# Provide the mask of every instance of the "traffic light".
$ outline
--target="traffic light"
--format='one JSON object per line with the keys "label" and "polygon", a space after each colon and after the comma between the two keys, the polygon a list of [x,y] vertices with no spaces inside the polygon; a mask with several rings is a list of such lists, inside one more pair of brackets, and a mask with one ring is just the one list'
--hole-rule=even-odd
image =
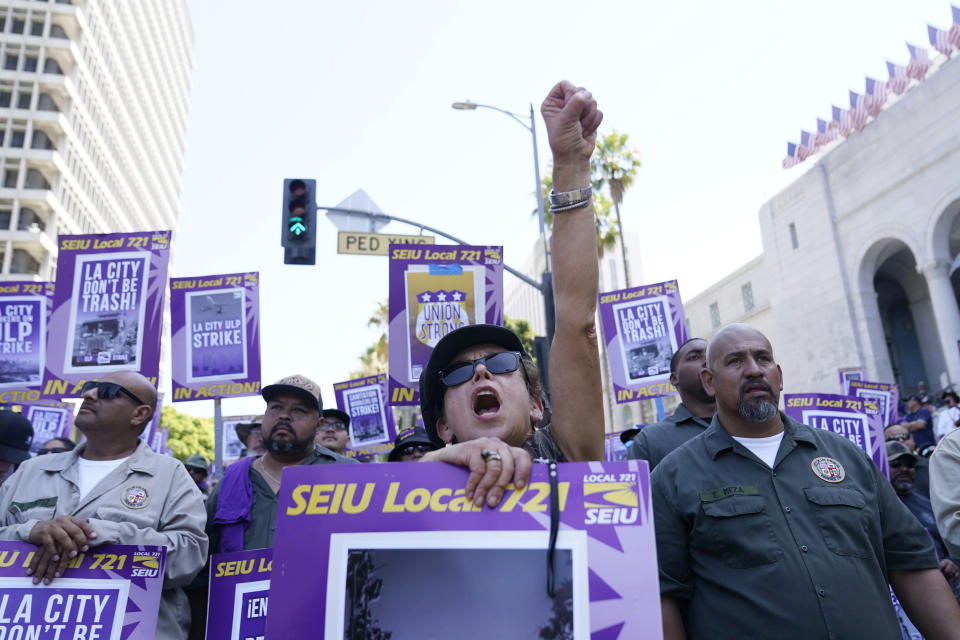
{"label": "traffic light", "polygon": [[314,265],[316,261],[316,181],[311,179],[285,179],[283,190],[282,243],[284,250],[284,264]]}

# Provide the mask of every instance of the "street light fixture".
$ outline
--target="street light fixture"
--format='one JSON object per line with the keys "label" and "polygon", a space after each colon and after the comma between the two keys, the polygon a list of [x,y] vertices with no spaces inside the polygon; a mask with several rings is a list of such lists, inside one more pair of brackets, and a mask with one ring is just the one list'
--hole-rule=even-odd
{"label": "street light fixture", "polygon": [[[519,114],[490,105],[474,103],[468,100],[451,104],[452,108],[456,110],[474,111],[479,108],[491,109],[506,115],[521,125],[531,134],[532,140],[535,177],[535,192],[537,200],[537,207],[539,231],[543,245],[545,268],[541,278],[541,284],[539,288],[544,299],[545,326],[546,332],[546,347],[543,353],[548,354],[553,339],[555,324],[555,313],[554,308],[550,250],[546,239],[544,205],[539,167],[539,163],[534,110],[531,102],[528,120]],[[544,370],[548,369],[544,362]]]}

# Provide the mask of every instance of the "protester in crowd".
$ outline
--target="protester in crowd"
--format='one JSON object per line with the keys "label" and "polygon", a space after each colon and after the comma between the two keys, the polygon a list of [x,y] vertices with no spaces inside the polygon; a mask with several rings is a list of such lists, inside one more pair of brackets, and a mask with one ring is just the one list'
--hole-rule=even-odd
{"label": "protester in crowd", "polygon": [[427,433],[439,445],[451,445],[425,455],[422,459],[454,462],[471,468],[465,495],[477,504],[497,505],[509,481],[523,487],[529,474],[531,457],[570,461],[603,459],[604,431],[597,333],[594,325],[598,286],[598,266],[590,174],[590,157],[596,145],[596,131],[603,117],[589,92],[564,81],[554,86],[541,106],[553,158],[553,189],[550,208],[555,214],[553,232],[553,268],[556,327],[549,360],[553,403],[551,424],[534,429],[544,414],[541,386],[534,363],[513,331],[492,325],[469,325],[450,332],[437,343],[420,378],[420,404]]}
{"label": "protester in crowd", "polygon": [[915,451],[922,456],[930,455],[925,448],[935,444],[932,415],[929,411],[921,406],[921,397],[917,395],[912,395],[907,400],[906,406],[907,412],[900,423],[912,433],[915,444]]}
{"label": "protester in crowd", "polygon": [[939,442],[943,437],[957,428],[960,424],[960,396],[955,392],[951,390],[947,390],[942,393],[941,398],[942,407],[935,417],[936,419],[934,430],[935,442]]}
{"label": "protester in crowd", "polygon": [[7,410],[0,410],[0,485],[16,470],[17,466],[30,458],[30,448],[34,434],[33,426],[22,414]]}
{"label": "protester in crowd", "polygon": [[38,457],[22,465],[16,474],[0,488],[0,539],[27,541],[38,547],[26,573],[47,584],[62,575],[68,561],[79,553],[101,544],[154,545],[167,547],[164,580],[155,638],[162,639],[185,639],[190,621],[186,599],[180,587],[187,585],[205,563],[208,540],[204,533],[205,517],[202,497],[181,463],[171,457],[155,454],[139,436],[149,424],[156,405],[156,390],[147,379],[131,370],[107,374],[99,380],[86,382],[82,388],[82,401],[74,423],[87,440],[68,454]]}
{"label": "protester in crowd", "polygon": [[901,501],[869,457],[850,441],[829,431],[808,427],[777,411],[783,378],[767,337],[752,327],[738,323],[721,329],[709,342],[706,367],[700,372],[705,390],[716,398],[717,412],[708,429],[664,458],[651,476],[665,639],[714,637],[755,638],[774,635],[778,638],[898,638],[898,624],[890,599],[887,578],[906,611],[927,639],[954,638],[960,623],[960,609],[940,571],[930,538]]}
{"label": "protester in crowd", "polygon": [[417,427],[399,432],[394,441],[394,447],[388,455],[388,462],[403,462],[418,461],[426,454],[439,448],[437,444],[433,442],[423,428]]}
{"label": "protester in crowd", "polygon": [[930,497],[938,528],[951,557],[960,559],[960,429],[956,429],[945,436],[940,442],[930,459]]}
{"label": "protester in crowd", "polygon": [[888,425],[885,429],[885,438],[886,442],[896,441],[901,443],[912,453],[917,456],[917,464],[915,470],[914,487],[914,491],[919,493],[925,497],[930,499],[929,474],[929,459],[918,455],[915,446],[913,435],[906,427],[901,424]]}
{"label": "protester in crowd", "polygon": [[250,423],[240,423],[235,426],[235,431],[239,440],[244,446],[246,456],[257,456],[266,454],[266,449],[263,443],[262,431],[261,427],[262,417]]}
{"label": "protester in crowd", "polygon": [[199,454],[194,454],[187,457],[183,464],[200,491],[206,496],[208,492],[207,478],[209,470],[209,464],[205,457]]}
{"label": "protester in crowd", "polygon": [[705,363],[706,341],[701,338],[692,338],[680,346],[670,361],[670,382],[677,389],[681,402],[672,415],[664,420],[646,427],[633,437],[632,443],[628,445],[628,458],[648,460],[651,472],[666,455],[688,440],[702,433],[709,425],[716,410],[715,399],[704,390],[699,374]]}
{"label": "protester in crowd", "polygon": [[68,437],[58,437],[47,441],[38,451],[36,455],[44,455],[54,453],[62,453],[71,451],[76,448],[76,443]]}
{"label": "protester in crowd", "polygon": [[213,553],[272,547],[276,518],[277,505],[282,471],[286,466],[357,462],[314,444],[319,427],[322,404],[319,384],[301,375],[292,375],[262,389],[261,394],[267,404],[261,425],[266,454],[254,458],[246,457],[227,467],[224,476],[207,501],[208,529]]}
{"label": "protester in crowd", "polygon": [[939,561],[939,569],[953,589],[960,577],[960,567],[952,560],[939,532],[930,500],[914,491],[914,478],[918,457],[901,443],[894,441],[886,444],[888,462],[890,470],[890,482],[901,501],[913,514],[930,535]]}
{"label": "protester in crowd", "polygon": [[349,429],[350,419],[348,414],[338,409],[324,409],[316,438],[316,444],[340,455],[346,455],[346,450],[350,443],[350,434]]}

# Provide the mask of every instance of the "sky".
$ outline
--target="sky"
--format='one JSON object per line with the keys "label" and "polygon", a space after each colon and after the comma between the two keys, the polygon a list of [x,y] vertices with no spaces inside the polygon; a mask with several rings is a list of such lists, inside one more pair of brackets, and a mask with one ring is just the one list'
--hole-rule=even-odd
{"label": "sky", "polygon": [[[261,351],[263,384],[299,372],[321,384],[325,405],[334,406],[332,387],[359,367],[358,357],[378,336],[366,322],[387,291],[387,257],[337,255],[335,226],[319,215],[317,266],[285,266],[279,240],[283,178],[316,178],[318,203],[331,207],[363,188],[383,212],[432,226],[476,244],[503,245],[506,264],[521,268],[537,238],[531,135],[518,124],[492,110],[454,111],[451,102],[469,100],[527,115],[561,78],[590,89],[605,117],[599,133],[623,132],[644,163],[622,205],[623,229],[638,233],[645,281],[678,280],[683,299],[689,299],[762,252],[757,213],[761,205],[814,164],[810,160],[786,172],[781,167],[787,141],[798,141],[800,128],[813,130],[817,117],[829,118],[831,104],[846,106],[848,89],[863,92],[864,76],[887,79],[885,60],[907,64],[906,41],[927,46],[927,22],[946,29],[951,21],[950,0],[877,1],[598,2],[541,1],[331,2],[327,0],[222,3],[189,0],[195,51],[179,228],[172,268],[175,277],[259,271],[261,279]],[[224,415],[261,412],[264,402],[257,397],[222,400]],[[543,120],[536,114],[541,174],[549,172],[550,157]],[[213,415],[212,401],[176,403],[176,408],[198,416]],[[417,234],[419,229],[392,222],[383,232]]]}

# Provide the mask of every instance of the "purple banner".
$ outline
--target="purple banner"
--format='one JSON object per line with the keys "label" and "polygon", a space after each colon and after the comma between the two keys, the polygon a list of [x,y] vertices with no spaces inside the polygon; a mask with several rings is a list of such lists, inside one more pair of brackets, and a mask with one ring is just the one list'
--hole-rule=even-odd
{"label": "purple banner", "polygon": [[413,249],[408,245],[390,245],[389,256],[389,405],[417,405],[419,401],[419,376],[437,342],[452,330],[470,324],[503,324],[503,273],[502,246],[420,245]]}
{"label": "purple banner", "polygon": [[847,367],[838,370],[841,392],[842,395],[851,395],[849,384],[851,381],[858,380],[863,380],[865,376],[865,369],[862,367]]}
{"label": "purple banner", "polygon": [[32,454],[36,454],[45,443],[55,438],[69,437],[74,415],[74,410],[71,404],[49,401],[45,403],[29,404],[22,405],[21,412],[30,422],[34,430],[34,435],[30,450]]}
{"label": "purple banner", "polygon": [[671,395],[677,392],[669,381],[671,357],[679,346],[688,339],[682,303],[676,280],[599,294],[599,306],[604,339],[617,403]]}
{"label": "purple banner", "polygon": [[131,370],[138,372],[157,384],[170,237],[170,231],[156,231],[97,235],[60,236],[56,286],[47,344],[45,373],[41,398],[79,397],[82,383],[112,371]]}
{"label": "purple banner", "polygon": [[897,423],[899,419],[899,393],[897,385],[893,383],[882,383],[859,380],[850,380],[849,385],[850,390],[849,394],[876,403],[880,410],[881,417],[885,426]]}
{"label": "purple banner", "polygon": [[[558,464],[559,531],[554,558],[555,598],[546,594],[551,499],[547,465],[534,464],[529,483],[521,490],[509,487],[497,509],[474,507],[463,495],[469,470],[441,463],[394,463],[286,468],[279,495],[267,638],[337,638],[376,637],[377,629],[396,638],[455,638],[459,640],[551,637],[600,640],[661,638],[659,591],[648,468],[645,461]],[[412,594],[457,594],[422,616],[411,610]],[[551,629],[570,629],[563,637]]]}
{"label": "purple banner", "polygon": [[42,383],[49,316],[53,301],[54,283],[30,282],[7,282],[0,285],[0,403],[14,404],[39,400]]}
{"label": "purple banner", "polygon": [[206,640],[255,640],[264,638],[270,581],[272,549],[255,549],[246,551],[211,555],[211,566],[206,634]]}
{"label": "purple banner", "polygon": [[257,272],[186,278],[171,279],[172,386],[174,402],[200,399],[260,395],[259,276]]}
{"label": "purple banner", "polygon": [[347,456],[363,458],[389,453],[392,449],[396,431],[392,410],[386,403],[387,379],[385,373],[333,384],[337,407],[350,416],[350,444],[347,450]]}
{"label": "purple banner", "polygon": [[832,432],[845,437],[862,449],[871,457],[886,477],[890,477],[887,461],[883,422],[879,406],[871,400],[842,395],[809,393],[809,394],[784,394],[785,413],[790,417],[809,426]]}
{"label": "purple banner", "polygon": [[628,450],[627,445],[622,442],[621,437],[621,432],[609,433],[605,435],[605,460],[610,461],[622,461],[627,460]]}
{"label": "purple banner", "polygon": [[55,579],[49,586],[35,585],[25,571],[36,549],[32,544],[3,541],[0,545],[0,637],[7,640],[37,638],[61,639],[150,640],[154,638],[161,594],[166,548],[154,546],[106,545],[95,547],[71,560],[63,576]]}

